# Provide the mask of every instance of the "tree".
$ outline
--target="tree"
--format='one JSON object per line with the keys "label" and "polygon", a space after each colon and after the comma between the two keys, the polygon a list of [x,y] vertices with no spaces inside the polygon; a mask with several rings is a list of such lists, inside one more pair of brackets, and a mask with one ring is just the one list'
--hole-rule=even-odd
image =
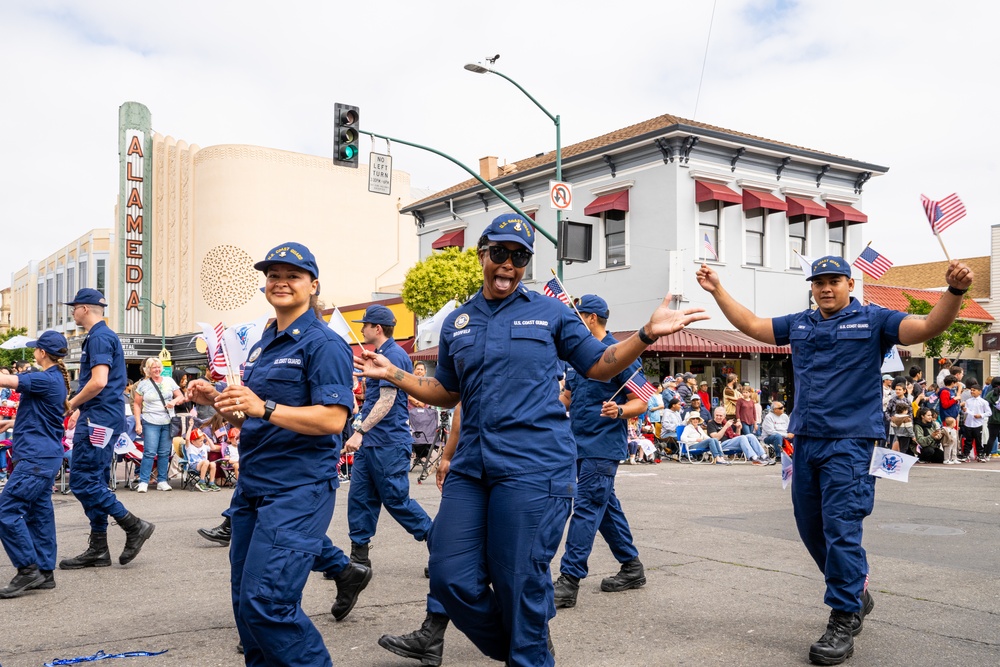
{"label": "tree", "polygon": [[[965,349],[973,346],[975,336],[985,332],[991,327],[987,324],[975,323],[956,319],[943,333],[930,339],[924,343],[925,356],[933,358],[940,358],[945,351],[957,360]],[[914,298],[904,292],[903,295],[909,303],[906,313],[924,315],[929,314],[932,308],[930,303],[924,300]],[[962,302],[960,311],[966,307],[968,296]]]}
{"label": "tree", "polygon": [[[26,349],[20,349],[12,350],[0,349],[0,366],[4,366],[9,367],[13,366],[14,362],[23,359],[31,360],[31,356]],[[13,329],[4,334],[0,334],[0,344],[17,335],[26,335],[27,329],[22,327]]]}
{"label": "tree", "polygon": [[414,265],[407,273],[405,277],[401,296],[406,307],[420,318],[428,317],[438,311],[451,299],[458,299],[461,303],[477,291],[482,283],[482,270],[474,247],[463,252],[456,247],[451,247],[432,254],[422,261]]}

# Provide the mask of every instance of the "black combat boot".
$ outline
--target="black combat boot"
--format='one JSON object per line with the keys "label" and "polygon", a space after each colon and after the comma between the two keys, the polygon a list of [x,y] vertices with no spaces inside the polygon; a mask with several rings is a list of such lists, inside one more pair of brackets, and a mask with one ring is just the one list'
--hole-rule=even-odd
{"label": "black combat boot", "polygon": [[197,531],[199,535],[208,540],[224,546],[229,546],[231,541],[232,533],[231,521],[229,517],[224,517],[223,521],[219,526],[208,529],[199,528]]}
{"label": "black combat boot", "polygon": [[331,612],[336,621],[341,621],[349,614],[355,605],[361,592],[368,584],[372,577],[371,569],[363,565],[352,562],[334,579],[337,586],[337,595],[334,603],[331,608]]}
{"label": "black combat boot", "polygon": [[420,660],[420,665],[437,666],[442,664],[443,648],[443,640],[449,621],[448,617],[442,614],[428,613],[420,629],[408,634],[399,636],[384,635],[378,640],[378,644],[389,651],[399,656]]}
{"label": "black combat boot", "polygon": [[44,578],[44,582],[37,587],[38,590],[50,590],[55,588],[56,586],[54,578],[54,574],[52,570],[39,570]]}
{"label": "black combat boot", "polygon": [[119,561],[121,565],[129,564],[139,553],[145,542],[150,538],[154,531],[155,525],[149,522],[143,520],[128,512],[126,516],[118,520],[118,524],[126,533],[126,541],[124,549],[120,556]]}
{"label": "black combat boot", "polygon": [[371,569],[372,565],[369,556],[370,544],[360,544],[353,542],[351,544],[351,549],[350,560]]}
{"label": "black combat boot", "polygon": [[852,636],[857,636],[862,633],[865,617],[871,613],[875,605],[874,600],[869,592],[865,590],[861,598],[862,604],[862,611],[853,615],[854,617],[852,624]]}
{"label": "black combat boot", "polygon": [[646,579],[644,573],[644,567],[637,557],[627,562],[622,564],[619,572],[614,576],[603,579],[601,585],[601,590],[605,592],[618,592],[641,587],[646,584]]}
{"label": "black combat boot", "polygon": [[554,599],[556,608],[570,608],[575,607],[579,588],[580,579],[574,576],[566,574],[560,574],[554,585]]}
{"label": "black combat boot", "polygon": [[81,569],[87,567],[107,567],[111,565],[111,560],[108,546],[106,533],[97,533],[91,532],[89,538],[89,545],[86,551],[76,557],[62,560],[59,564],[60,569],[68,570],[77,569]]}
{"label": "black combat boot", "polygon": [[45,582],[45,578],[40,572],[36,564],[18,568],[18,572],[11,581],[9,585],[0,590],[0,599],[5,599],[17,597],[33,589],[37,588]]}
{"label": "black combat boot", "polygon": [[854,641],[852,633],[852,628],[856,614],[834,610],[832,610],[826,631],[822,637],[810,647],[809,658],[812,663],[822,665],[839,665],[852,656],[854,649]]}

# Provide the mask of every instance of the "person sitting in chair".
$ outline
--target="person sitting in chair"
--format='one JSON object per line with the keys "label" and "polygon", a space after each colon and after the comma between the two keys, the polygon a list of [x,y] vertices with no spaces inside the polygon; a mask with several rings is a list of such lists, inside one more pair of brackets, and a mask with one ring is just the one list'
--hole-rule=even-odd
{"label": "person sitting in chair", "polygon": [[774,460],[769,458],[758,440],[753,434],[740,435],[741,424],[738,418],[727,418],[725,406],[720,406],[715,409],[713,420],[708,422],[706,426],[709,436],[720,442],[724,453],[742,451],[747,460],[754,465],[762,466],[774,464]]}

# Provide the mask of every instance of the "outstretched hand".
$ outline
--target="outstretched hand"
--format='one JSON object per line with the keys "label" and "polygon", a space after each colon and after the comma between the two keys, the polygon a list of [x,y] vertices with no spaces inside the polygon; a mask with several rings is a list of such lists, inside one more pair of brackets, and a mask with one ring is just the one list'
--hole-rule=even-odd
{"label": "outstretched hand", "polygon": [[657,337],[668,335],[679,331],[692,322],[706,320],[710,317],[703,308],[689,308],[682,310],[674,310],[669,307],[673,296],[668,294],[654,312],[647,326],[647,330],[650,335]]}
{"label": "outstretched hand", "polygon": [[721,285],[721,281],[718,274],[714,269],[703,263],[696,274],[696,279],[700,286],[706,291],[713,294]]}
{"label": "outstretched hand", "polygon": [[356,375],[378,379],[387,379],[389,375],[394,367],[385,356],[368,350],[363,350],[361,356],[354,356],[354,366],[356,371]]}
{"label": "outstretched hand", "polygon": [[946,281],[948,285],[957,289],[965,290],[971,286],[974,276],[972,270],[965,264],[956,260],[952,260],[949,265],[946,274]]}

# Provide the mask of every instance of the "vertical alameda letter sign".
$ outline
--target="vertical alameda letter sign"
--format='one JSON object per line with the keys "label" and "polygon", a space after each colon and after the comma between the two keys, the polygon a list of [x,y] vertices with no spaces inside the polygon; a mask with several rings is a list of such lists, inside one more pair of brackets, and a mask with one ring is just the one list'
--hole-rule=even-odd
{"label": "vertical alameda letter sign", "polygon": [[121,309],[121,333],[138,334],[148,333],[150,317],[149,308],[141,309],[141,298],[149,294],[150,231],[148,227],[151,220],[151,170],[152,158],[151,117],[148,108],[139,103],[127,102],[120,107],[119,118],[120,192],[118,216],[119,258],[119,295],[109,295],[109,302],[118,304]]}

